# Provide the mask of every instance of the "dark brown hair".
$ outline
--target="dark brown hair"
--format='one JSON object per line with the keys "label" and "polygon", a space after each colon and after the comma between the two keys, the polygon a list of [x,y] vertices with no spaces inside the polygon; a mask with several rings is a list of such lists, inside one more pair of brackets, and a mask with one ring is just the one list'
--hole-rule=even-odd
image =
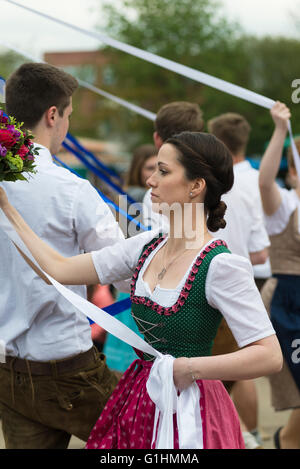
{"label": "dark brown hair", "polygon": [[69,105],[71,96],[78,87],[78,83],[75,78],[61,70],[51,65],[40,63],[26,63],[17,69],[8,79],[6,85],[6,110],[8,114],[14,116],[19,122],[23,122],[26,129],[33,129],[41,119],[44,113],[52,106],[56,106],[61,117],[65,109]]}
{"label": "dark brown hair", "polygon": [[234,182],[233,164],[232,157],[225,145],[213,135],[203,133],[187,132],[183,132],[166,141],[175,146],[178,151],[178,158],[185,170],[186,179],[192,181],[198,178],[203,178],[206,182],[207,189],[204,204],[205,209],[208,215],[207,226],[211,232],[215,232],[227,226],[224,217],[227,207],[225,203],[221,200],[222,195],[231,190]]}
{"label": "dark brown hair", "polygon": [[204,127],[203,113],[197,104],[188,102],[174,102],[165,105],[158,111],[155,122],[155,130],[163,141],[165,141],[174,135],[184,131],[197,132],[201,132]]}
{"label": "dark brown hair", "polygon": [[233,155],[237,154],[242,151],[245,151],[249,140],[249,136],[251,131],[251,126],[244,117],[238,114],[234,113],[227,113],[213,119],[208,122],[208,131],[215,136],[225,144]]}
{"label": "dark brown hair", "polygon": [[136,186],[145,187],[142,181],[141,176],[142,169],[145,163],[149,158],[158,154],[158,151],[154,145],[150,144],[142,145],[135,149],[132,160],[127,179],[127,186]]}

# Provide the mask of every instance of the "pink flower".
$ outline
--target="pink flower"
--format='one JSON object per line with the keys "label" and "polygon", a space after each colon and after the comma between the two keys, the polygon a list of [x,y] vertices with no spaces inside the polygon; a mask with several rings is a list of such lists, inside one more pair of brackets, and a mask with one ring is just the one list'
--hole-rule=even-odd
{"label": "pink flower", "polygon": [[28,154],[30,150],[24,145],[22,145],[18,151],[18,155],[24,160],[25,158]]}
{"label": "pink flower", "polygon": [[17,140],[12,134],[11,132],[6,129],[0,129],[0,143],[8,149],[12,147],[16,144]]}

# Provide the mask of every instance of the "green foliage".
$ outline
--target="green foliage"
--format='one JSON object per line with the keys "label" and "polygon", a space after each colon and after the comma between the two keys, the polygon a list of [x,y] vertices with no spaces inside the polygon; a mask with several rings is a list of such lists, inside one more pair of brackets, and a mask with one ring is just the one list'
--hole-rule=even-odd
{"label": "green foliage", "polygon": [[9,51],[0,55],[0,76],[1,76],[5,79],[7,79],[11,73],[23,63],[27,61],[23,57],[18,54]]}
{"label": "green foliage", "polygon": [[[292,89],[291,84],[294,79],[299,77],[297,62],[300,50],[300,41],[282,38],[256,38],[245,35],[239,26],[226,20],[220,4],[214,0],[127,0],[120,3],[105,1],[102,8],[101,25],[110,36],[132,45],[262,94],[268,97],[285,102],[292,109],[295,132],[300,130],[300,107],[291,102]],[[111,58],[110,73],[113,78],[105,89],[110,92],[154,112],[167,102],[183,100],[197,102],[204,112],[206,121],[219,114],[227,112],[239,112],[249,120],[253,130],[248,153],[261,153],[272,132],[273,126],[268,110],[259,107],[197,83],[119,51],[106,48],[102,50]],[[101,112],[109,134],[131,146],[152,140],[153,124],[140,116],[135,116],[108,103],[104,103]]]}

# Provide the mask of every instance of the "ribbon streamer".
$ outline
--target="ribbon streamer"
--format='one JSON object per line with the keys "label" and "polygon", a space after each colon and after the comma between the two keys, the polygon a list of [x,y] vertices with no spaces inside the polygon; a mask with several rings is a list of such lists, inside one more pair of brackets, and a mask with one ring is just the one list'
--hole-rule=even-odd
{"label": "ribbon streamer", "polygon": [[[157,115],[139,106],[129,102],[121,98],[111,94],[83,80],[76,78],[80,86],[87,89],[120,105],[123,107],[152,121],[154,121]],[[44,61],[33,56],[27,52],[21,49],[2,39],[0,39],[0,44],[7,48],[12,50],[17,53],[27,58],[33,62],[42,63],[48,63]]]}
{"label": "ribbon streamer", "polygon": [[[147,384],[152,395],[156,388],[156,397],[161,394],[162,398],[159,398],[159,403],[154,402],[159,408],[155,410],[158,417],[158,412],[162,412],[162,420],[157,435],[157,441],[162,450],[164,444],[168,444],[168,448],[173,448],[174,444],[170,437],[173,433],[173,411],[177,408],[177,418],[179,422],[184,422],[184,415],[178,415],[179,412],[184,414],[188,409],[188,414],[192,415],[198,411],[200,395],[200,389],[192,386],[179,395],[184,395],[186,407],[181,405],[176,402],[181,396],[177,397],[177,391],[174,384],[173,377],[173,357],[163,355],[155,349],[129,328],[115,318],[62,285],[42,270],[9,221],[1,210],[0,215],[0,226],[9,238],[20,250],[45,276],[49,281],[80,313],[89,318],[107,331],[134,348],[156,357],[154,372],[149,376]],[[194,419],[190,422],[187,429],[180,426],[178,429],[179,433],[187,431],[190,439],[186,444],[192,448],[203,449],[203,442],[199,437],[202,433],[202,424],[200,410],[198,421]],[[179,435],[179,441],[182,441],[183,435]],[[164,434],[169,435],[166,442]],[[200,427],[195,426],[196,421]]]}

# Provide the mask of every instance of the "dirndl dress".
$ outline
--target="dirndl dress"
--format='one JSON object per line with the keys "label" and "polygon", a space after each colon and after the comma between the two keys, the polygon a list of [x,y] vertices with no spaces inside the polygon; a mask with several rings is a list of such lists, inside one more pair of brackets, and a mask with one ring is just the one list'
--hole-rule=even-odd
{"label": "dirndl dress", "polygon": [[[160,236],[145,247],[132,280],[131,289],[132,314],[145,340],[162,353],[177,357],[210,356],[215,336],[223,316],[208,304],[205,295],[205,285],[206,277],[211,260],[220,253],[229,252],[224,242],[216,241],[207,247],[196,260],[189,274],[176,304],[169,308],[162,307],[148,298],[135,296],[135,284],[142,266],[148,256],[163,240]],[[148,394],[146,386],[154,358],[137,351],[140,358],[134,361],[123,375],[95,425],[86,444],[86,449],[155,449],[155,438],[152,446],[155,406]],[[231,400],[221,381],[199,380],[197,384],[200,391],[200,403],[204,449],[244,449],[245,447],[240,427],[239,417]],[[178,431],[174,414],[174,448],[178,450]]]}

